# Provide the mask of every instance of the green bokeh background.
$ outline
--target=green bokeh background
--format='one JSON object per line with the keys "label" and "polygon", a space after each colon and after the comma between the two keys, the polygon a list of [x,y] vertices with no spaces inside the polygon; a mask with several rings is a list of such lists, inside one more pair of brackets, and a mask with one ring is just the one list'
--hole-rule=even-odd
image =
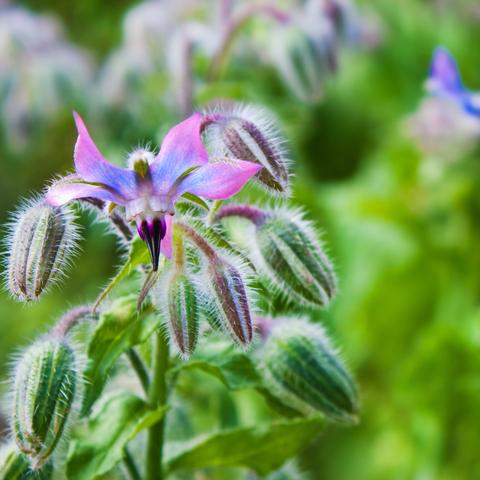
{"label": "green bokeh background", "polygon": [[[246,58],[234,57],[220,82],[198,90],[195,99],[198,105],[221,92],[235,99],[267,106],[279,119],[289,143],[295,171],[293,203],[307,208],[309,216],[322,230],[337,268],[340,292],[329,310],[318,315],[337,341],[360,386],[362,401],[361,422],[353,427],[329,426],[321,437],[303,453],[300,464],[316,480],[448,480],[480,478],[480,170],[479,148],[449,162],[425,157],[404,132],[404,118],[416,110],[425,93],[422,88],[433,49],[441,43],[455,55],[467,86],[480,89],[480,17],[472,14],[474,2],[401,0],[356,2],[361,9],[375,12],[382,24],[383,40],[375,50],[349,49],[342,53],[339,72],[327,81],[324,101],[315,106],[301,104],[289,91],[273,69],[252,64]],[[29,146],[19,152],[0,142],[0,223],[4,223],[21,198],[41,190],[47,178],[70,170],[76,133],[70,112],[74,108],[83,115],[100,146],[120,154],[138,141],[154,143],[180,118],[165,110],[153,94],[155,77],[140,85],[137,93],[143,121],[132,118],[120,108],[93,115],[88,96],[63,105],[60,111],[34,129]],[[0,293],[0,378],[5,379],[10,356],[41,332],[71,305],[93,300],[121,262],[115,238],[100,224],[90,225],[91,217],[82,212],[82,252],[64,285],[33,306],[22,306]],[[35,11],[51,13],[64,23],[67,39],[88,49],[99,63],[121,42],[121,19],[127,8],[137,2],[87,0],[73,4],[56,0],[32,1],[17,2]]]}

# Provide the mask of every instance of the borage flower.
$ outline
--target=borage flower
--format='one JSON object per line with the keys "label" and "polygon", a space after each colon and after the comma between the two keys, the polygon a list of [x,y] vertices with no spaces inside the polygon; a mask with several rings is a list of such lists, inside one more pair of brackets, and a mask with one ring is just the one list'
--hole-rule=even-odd
{"label": "borage flower", "polygon": [[455,104],[468,114],[480,116],[480,97],[478,93],[472,92],[464,86],[455,60],[451,54],[444,47],[438,47],[434,52],[430,67],[430,71],[426,86],[429,92],[438,98],[443,99]]}
{"label": "borage flower", "polygon": [[74,116],[79,136],[75,146],[74,157],[76,173],[65,177],[54,183],[47,192],[46,198],[52,205],[62,205],[76,199],[87,198],[95,198],[125,207],[127,221],[135,221],[139,235],[147,243],[155,272],[158,267],[160,252],[170,259],[172,254],[172,217],[175,213],[174,206],[179,197],[185,194],[191,194],[214,200],[223,200],[237,193],[251,177],[261,169],[261,165],[239,160],[209,158],[202,142],[200,132],[201,114],[197,113],[170,130],[164,140],[158,155],[154,156],[151,152],[140,150],[131,155],[126,169],[115,166],[103,158],[90,137],[81,117],[74,111]]}

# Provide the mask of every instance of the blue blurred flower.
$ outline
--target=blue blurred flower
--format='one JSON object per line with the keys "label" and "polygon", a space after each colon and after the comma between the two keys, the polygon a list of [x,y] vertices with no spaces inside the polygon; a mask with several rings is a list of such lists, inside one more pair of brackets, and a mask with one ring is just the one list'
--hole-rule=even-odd
{"label": "blue blurred flower", "polygon": [[434,52],[430,68],[430,72],[427,84],[427,88],[432,95],[449,101],[454,103],[467,113],[478,116],[480,116],[480,98],[479,94],[472,92],[465,88],[461,79],[456,62],[452,55],[444,47],[438,47]]}

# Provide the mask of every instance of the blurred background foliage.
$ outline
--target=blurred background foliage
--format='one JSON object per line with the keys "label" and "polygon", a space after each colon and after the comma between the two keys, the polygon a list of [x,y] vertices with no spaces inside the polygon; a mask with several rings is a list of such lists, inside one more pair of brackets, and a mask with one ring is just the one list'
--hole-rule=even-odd
{"label": "blurred background foliage", "polygon": [[[309,217],[321,228],[338,271],[340,292],[329,310],[316,315],[338,341],[362,391],[361,424],[349,428],[332,425],[303,453],[298,464],[315,480],[480,479],[480,200],[480,149],[476,139],[443,145],[444,137],[433,138],[433,149],[424,149],[425,131],[413,128],[412,115],[421,107],[431,54],[437,45],[444,45],[455,55],[467,87],[480,90],[480,3],[471,1],[428,0],[358,0],[355,7],[374,22],[374,45],[342,48],[337,72],[324,80],[322,100],[308,104],[297,99],[272,64],[262,60],[265,52],[253,49],[251,37],[266,43],[265,19],[254,19],[242,28],[225,67],[213,82],[203,83],[209,57],[200,49],[193,52],[194,105],[200,108],[219,97],[265,106],[277,116],[288,140],[294,165],[294,202],[307,209]],[[166,59],[158,56],[141,75],[131,75],[113,55],[132,37],[139,36],[142,24],[125,15],[140,2],[87,0],[73,4],[56,0],[24,0],[0,7],[0,24],[7,9],[23,7],[50,19],[68,58],[77,58],[71,68],[48,52],[32,70],[33,53],[0,60],[0,223],[4,223],[23,197],[42,190],[46,180],[70,170],[76,133],[70,111],[75,108],[83,117],[104,156],[120,164],[129,148],[149,142],[158,146],[167,130],[183,117],[168,88]],[[67,281],[38,304],[25,307],[0,294],[0,377],[5,380],[10,357],[71,305],[93,300],[120,264],[120,252],[114,236],[84,212],[80,214],[83,231],[82,251]],[[220,421],[223,428],[235,424],[240,416],[250,423],[268,415],[243,393],[210,395],[222,387],[200,375],[190,381],[205,385],[205,397],[195,413],[201,427],[207,430]],[[234,473],[223,471],[206,478],[234,478]],[[164,26],[155,43],[168,36],[172,25]],[[43,70],[49,66],[60,72],[53,80]],[[193,13],[201,20],[213,5]],[[208,417],[212,408],[220,412],[220,420]],[[188,380],[182,393],[188,396]]]}

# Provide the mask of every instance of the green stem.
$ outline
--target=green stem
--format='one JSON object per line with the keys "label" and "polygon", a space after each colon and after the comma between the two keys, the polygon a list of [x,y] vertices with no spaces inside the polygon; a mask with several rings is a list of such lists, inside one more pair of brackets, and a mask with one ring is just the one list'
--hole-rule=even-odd
{"label": "green stem", "polygon": [[141,480],[141,478],[137,468],[131,455],[128,449],[125,446],[124,450],[124,454],[123,463],[128,473],[131,480]]}
{"label": "green stem", "polygon": [[145,366],[139,356],[133,348],[131,348],[126,352],[131,364],[137,375],[140,381],[144,391],[147,396],[149,395],[149,391],[150,381],[147,370],[146,370]]}
{"label": "green stem", "polygon": [[[165,328],[161,328],[156,333],[152,364],[152,376],[149,391],[149,401],[154,407],[158,408],[164,405],[167,397],[167,391],[165,375],[168,368],[169,352],[168,341]],[[148,429],[148,435],[146,461],[146,480],[163,480],[162,461],[164,434],[164,418]]]}

